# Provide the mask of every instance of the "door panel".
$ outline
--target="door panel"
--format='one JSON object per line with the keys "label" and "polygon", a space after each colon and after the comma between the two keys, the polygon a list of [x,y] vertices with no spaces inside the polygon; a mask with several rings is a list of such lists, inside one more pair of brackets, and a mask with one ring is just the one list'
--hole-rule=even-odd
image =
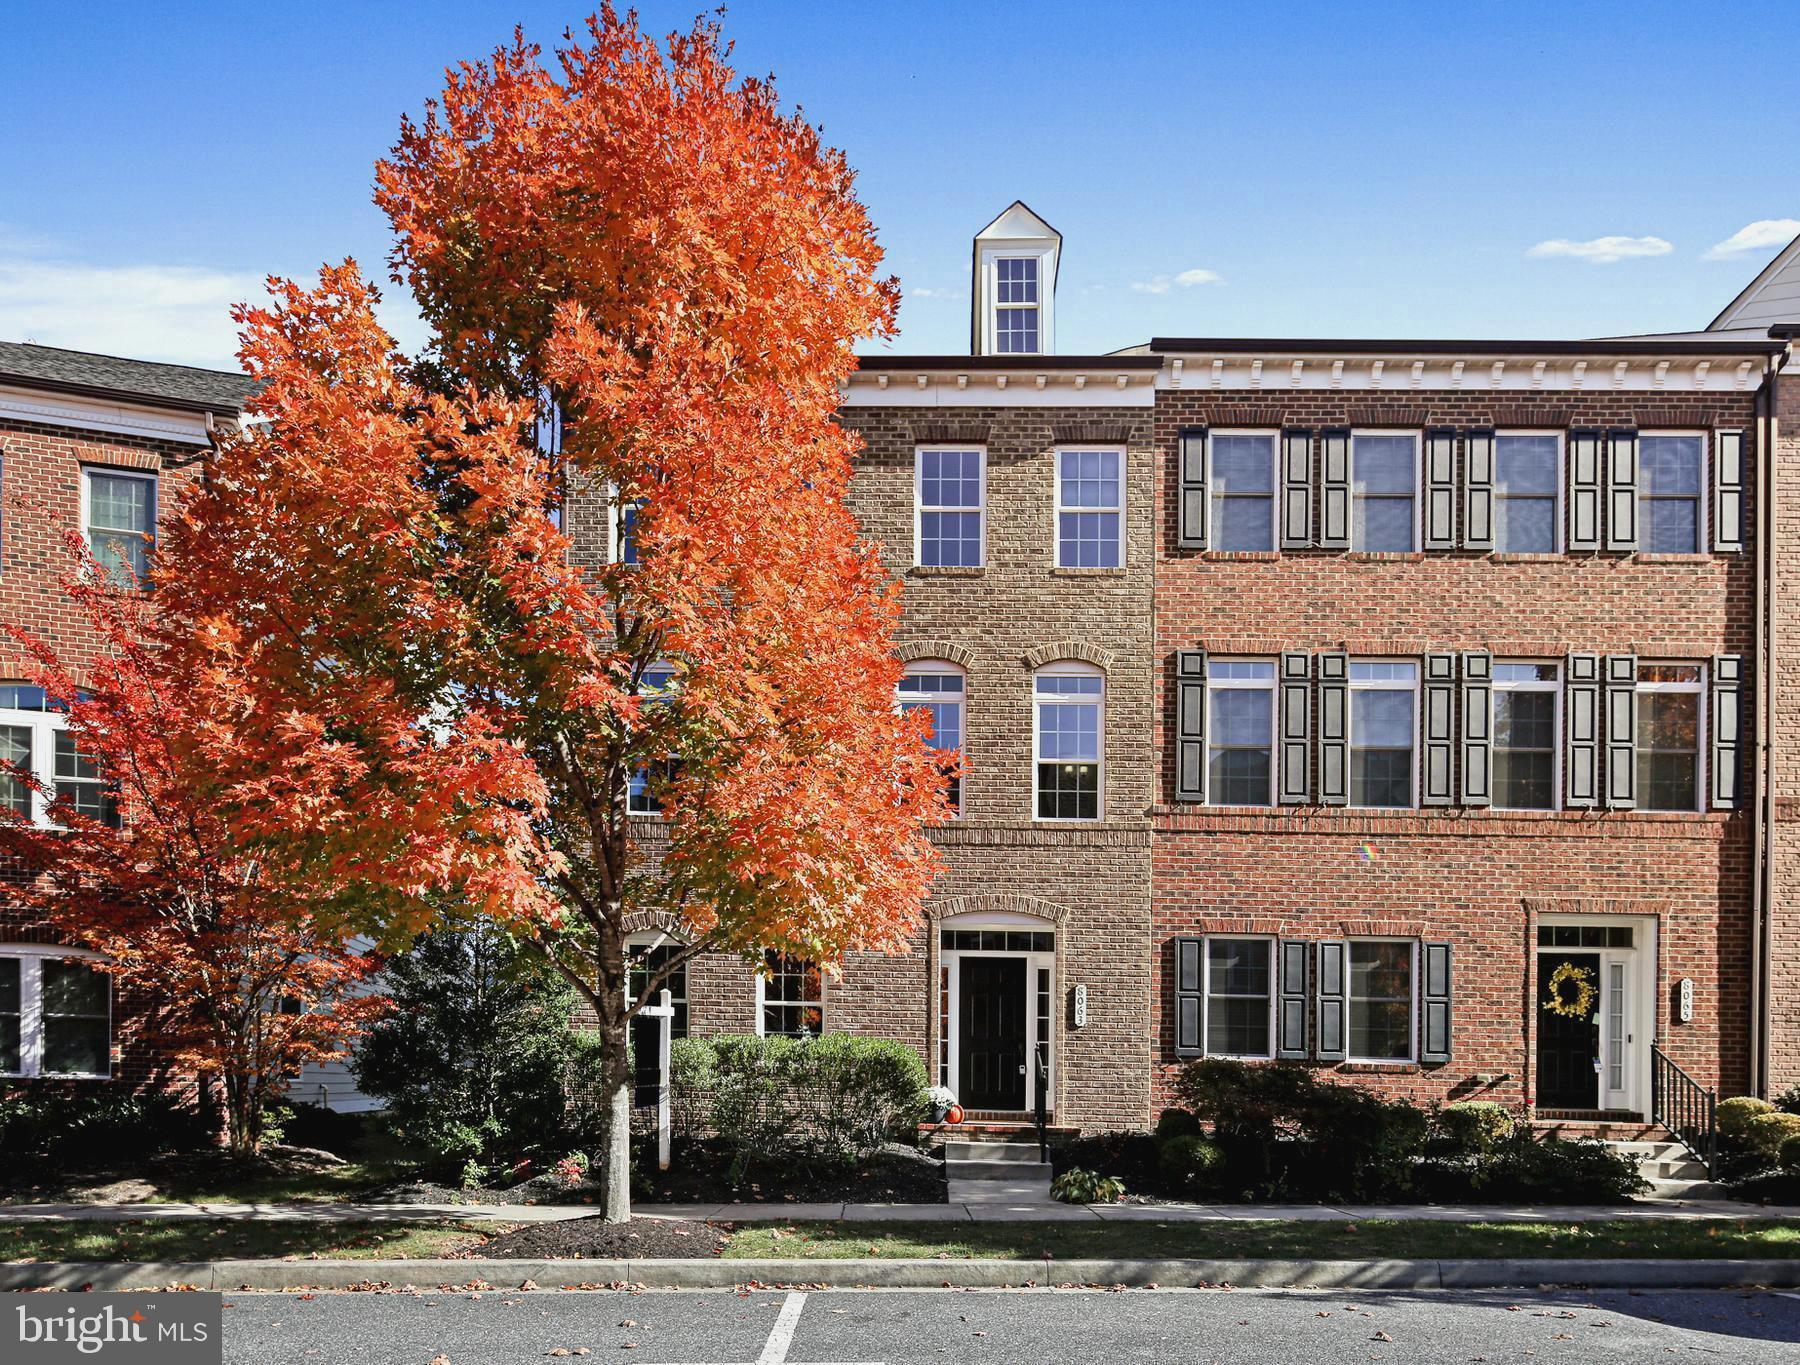
{"label": "door panel", "polygon": [[[1536,1003],[1538,1036],[1537,1049],[1537,1104],[1542,1109],[1599,1109],[1600,1076],[1595,1064],[1600,1058],[1600,1015],[1604,1006],[1599,954],[1546,952],[1538,954]],[[1546,1007],[1552,974],[1565,962],[1585,972],[1594,991],[1593,1002],[1584,1018],[1573,1019]],[[1565,987],[1565,998],[1573,993]]]}
{"label": "door panel", "polygon": [[966,1108],[1018,1110],[1025,1108],[1027,1044],[1026,1013],[1027,964],[1023,958],[964,956],[960,960],[960,1101]]}

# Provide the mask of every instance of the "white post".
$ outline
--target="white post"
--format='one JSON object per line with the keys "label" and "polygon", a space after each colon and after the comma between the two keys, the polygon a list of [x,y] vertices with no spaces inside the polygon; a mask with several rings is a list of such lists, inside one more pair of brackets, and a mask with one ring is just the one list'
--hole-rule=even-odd
{"label": "white post", "polygon": [[657,1118],[658,1166],[660,1171],[666,1171],[670,1168],[671,1150],[671,1114],[672,1022],[673,1014],[671,991],[664,987],[659,996],[658,1043],[659,1084]]}

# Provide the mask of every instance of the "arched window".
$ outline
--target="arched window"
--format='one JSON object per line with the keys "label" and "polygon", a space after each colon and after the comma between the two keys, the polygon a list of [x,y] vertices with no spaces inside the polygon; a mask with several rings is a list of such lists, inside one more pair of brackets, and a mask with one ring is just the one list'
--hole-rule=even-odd
{"label": "arched window", "polygon": [[[898,688],[898,704],[903,711],[924,710],[932,717],[931,745],[949,755],[962,755],[964,740],[964,704],[966,692],[966,672],[958,666],[943,660],[921,660],[907,664]],[[949,797],[952,807],[960,813],[962,806],[962,777],[958,775],[950,778]]]}
{"label": "arched window", "polygon": [[1096,820],[1101,817],[1104,740],[1105,675],[1097,666],[1075,661],[1063,661],[1042,667],[1034,676],[1035,814],[1041,820]]}

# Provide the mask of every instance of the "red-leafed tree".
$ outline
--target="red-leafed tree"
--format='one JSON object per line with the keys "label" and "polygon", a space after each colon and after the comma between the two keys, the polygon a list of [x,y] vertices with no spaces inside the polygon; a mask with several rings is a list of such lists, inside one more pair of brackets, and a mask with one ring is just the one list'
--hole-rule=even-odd
{"label": "red-leafed tree", "polygon": [[[429,890],[456,889],[530,939],[580,991],[599,1019],[612,1112],[605,1214],[628,1216],[626,933],[647,920],[679,926],[682,944],[644,993],[696,952],[789,952],[828,965],[850,949],[895,949],[908,941],[937,862],[922,826],[947,815],[944,774],[919,718],[895,710],[897,593],[844,501],[856,443],[833,419],[856,339],[890,332],[896,299],[846,163],[763,82],[738,79],[711,24],[656,43],[608,9],[546,63],[524,40],[450,73],[440,98],[379,168],[377,197],[397,228],[394,264],[434,331],[427,354],[407,361],[373,322],[371,291],[351,265],[327,270],[317,290],[278,283],[270,306],[245,312],[245,363],[261,384],[258,434],[221,450],[205,491],[169,537],[193,571],[169,597],[246,683],[235,822],[292,846],[284,865],[330,869],[351,904],[369,881],[403,896],[356,923],[390,941],[424,925]],[[327,800],[255,774],[293,772],[316,749],[345,772]],[[662,808],[655,839],[638,840],[627,791],[639,773]],[[619,518],[625,553],[603,555],[607,518]]]}
{"label": "red-leafed tree", "polygon": [[255,846],[241,841],[222,814],[228,803],[218,760],[239,742],[233,726],[235,679],[202,667],[191,637],[165,631],[144,591],[110,581],[73,534],[68,545],[76,567],[65,580],[65,594],[91,627],[100,648],[98,661],[76,670],[23,630],[7,628],[32,661],[33,681],[65,715],[81,769],[106,780],[60,792],[22,766],[0,774],[18,799],[0,807],[0,856],[23,880],[6,888],[14,903],[56,927],[69,943],[100,953],[98,965],[153,1002],[146,1029],[181,1064],[220,1084],[229,1151],[240,1157],[256,1154],[264,1140],[267,1112],[300,1066],[338,1058],[383,1001],[363,984],[376,963],[318,919],[303,878],[272,876]]}

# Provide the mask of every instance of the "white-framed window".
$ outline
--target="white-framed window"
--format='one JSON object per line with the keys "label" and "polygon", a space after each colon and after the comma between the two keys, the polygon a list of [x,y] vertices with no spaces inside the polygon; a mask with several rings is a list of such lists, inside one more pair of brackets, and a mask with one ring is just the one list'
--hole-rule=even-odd
{"label": "white-framed window", "polygon": [[1068,661],[1045,666],[1034,675],[1035,818],[1050,820],[1098,820],[1102,813],[1105,677],[1100,669],[1090,664]]}
{"label": "white-framed window", "polygon": [[1037,354],[1040,350],[1041,317],[1041,258],[1036,255],[1000,256],[993,259],[995,309],[994,313],[995,351],[1000,354]]}
{"label": "white-framed window", "polygon": [[644,503],[643,499],[615,500],[612,505],[613,559],[616,563],[635,566],[640,563],[638,542],[636,531],[638,518]]}
{"label": "white-framed window", "polygon": [[984,564],[985,452],[982,448],[918,447],[915,457],[915,564],[930,567],[979,567]]}
{"label": "white-framed window", "polygon": [[[67,712],[39,687],[21,683],[0,683],[0,765],[0,804],[42,826],[50,826],[50,800],[68,798],[77,813],[117,829],[121,819],[114,786],[102,774],[95,759],[82,752],[67,727]],[[13,769],[31,773],[39,785],[37,791]]]}
{"label": "white-framed window", "polygon": [[1273,432],[1223,431],[1209,435],[1213,548],[1225,551],[1270,551],[1276,547],[1276,436]]}
{"label": "white-framed window", "polygon": [[1274,768],[1276,664],[1271,660],[1212,659],[1208,661],[1207,804],[1225,806],[1268,806],[1274,804]]}
{"label": "white-framed window", "polygon": [[[627,974],[626,997],[628,1006],[636,1002],[655,972],[662,970],[683,946],[662,933],[632,934],[627,940]],[[689,1007],[687,983],[687,962],[682,962],[664,979],[661,988],[670,991],[673,1012],[671,1037],[684,1038],[689,1035]]]}
{"label": "white-framed window", "polygon": [[1417,712],[1418,664],[1408,661],[1369,660],[1349,662],[1349,805],[1358,807],[1397,808],[1415,806],[1417,754]]}
{"label": "white-framed window", "polygon": [[1358,432],[1352,435],[1352,549],[1363,551],[1388,552],[1414,551],[1418,545],[1418,498],[1419,440],[1416,433],[1380,433]]}
{"label": "white-framed window", "polygon": [[[932,718],[931,746],[949,755],[961,756],[964,751],[964,710],[966,690],[966,672],[958,666],[943,660],[921,660],[908,663],[898,686],[898,703],[902,711],[923,710]],[[951,806],[960,812],[962,803],[962,778],[960,773],[951,776],[948,792]]]}
{"label": "white-framed window", "polygon": [[770,949],[765,951],[763,969],[758,975],[757,1030],[761,1036],[818,1036],[823,1030],[824,975],[814,962]]}
{"label": "white-framed window", "polygon": [[[662,794],[668,782],[672,781],[679,770],[679,761],[671,758],[641,765],[633,771],[628,781],[628,810],[636,814],[660,814],[663,808]],[[646,706],[667,704],[676,685],[674,669],[670,664],[658,661],[644,670],[637,693]]]}
{"label": "white-framed window", "polygon": [[1704,543],[1705,519],[1702,491],[1705,486],[1705,437],[1698,433],[1658,433],[1639,436],[1639,551],[1646,553],[1699,553]]}
{"label": "white-framed window", "polygon": [[1545,810],[1556,808],[1560,754],[1561,673],[1559,664],[1547,662],[1495,662],[1492,670],[1492,805],[1498,809]]}
{"label": "white-framed window", "polygon": [[147,586],[151,555],[155,541],[157,502],[157,478],[153,473],[84,466],[81,490],[82,529],[90,550],[104,575],[121,586]]}
{"label": "white-framed window", "polygon": [[1407,1062],[1416,1058],[1416,943],[1409,939],[1364,938],[1348,940],[1348,1059],[1353,1062]]}
{"label": "white-framed window", "polygon": [[1206,1055],[1265,1060],[1274,1056],[1275,960],[1273,939],[1258,937],[1208,937],[1205,941],[1203,984],[1204,1051]]}
{"label": "white-framed window", "polygon": [[108,1078],[111,1066],[111,992],[109,975],[93,965],[93,954],[56,946],[0,944],[0,1075]]}
{"label": "white-framed window", "polygon": [[1494,436],[1493,533],[1495,551],[1510,553],[1557,553],[1561,546],[1560,492],[1562,476],[1562,435],[1554,432],[1499,432]]}
{"label": "white-framed window", "polygon": [[1057,449],[1056,455],[1055,499],[1056,507],[1056,567],[1120,568],[1123,564],[1124,450],[1116,448]]}
{"label": "white-framed window", "polygon": [[1700,808],[1700,761],[1704,731],[1704,668],[1696,663],[1639,663],[1637,674],[1636,801],[1640,810],[1691,811]]}

